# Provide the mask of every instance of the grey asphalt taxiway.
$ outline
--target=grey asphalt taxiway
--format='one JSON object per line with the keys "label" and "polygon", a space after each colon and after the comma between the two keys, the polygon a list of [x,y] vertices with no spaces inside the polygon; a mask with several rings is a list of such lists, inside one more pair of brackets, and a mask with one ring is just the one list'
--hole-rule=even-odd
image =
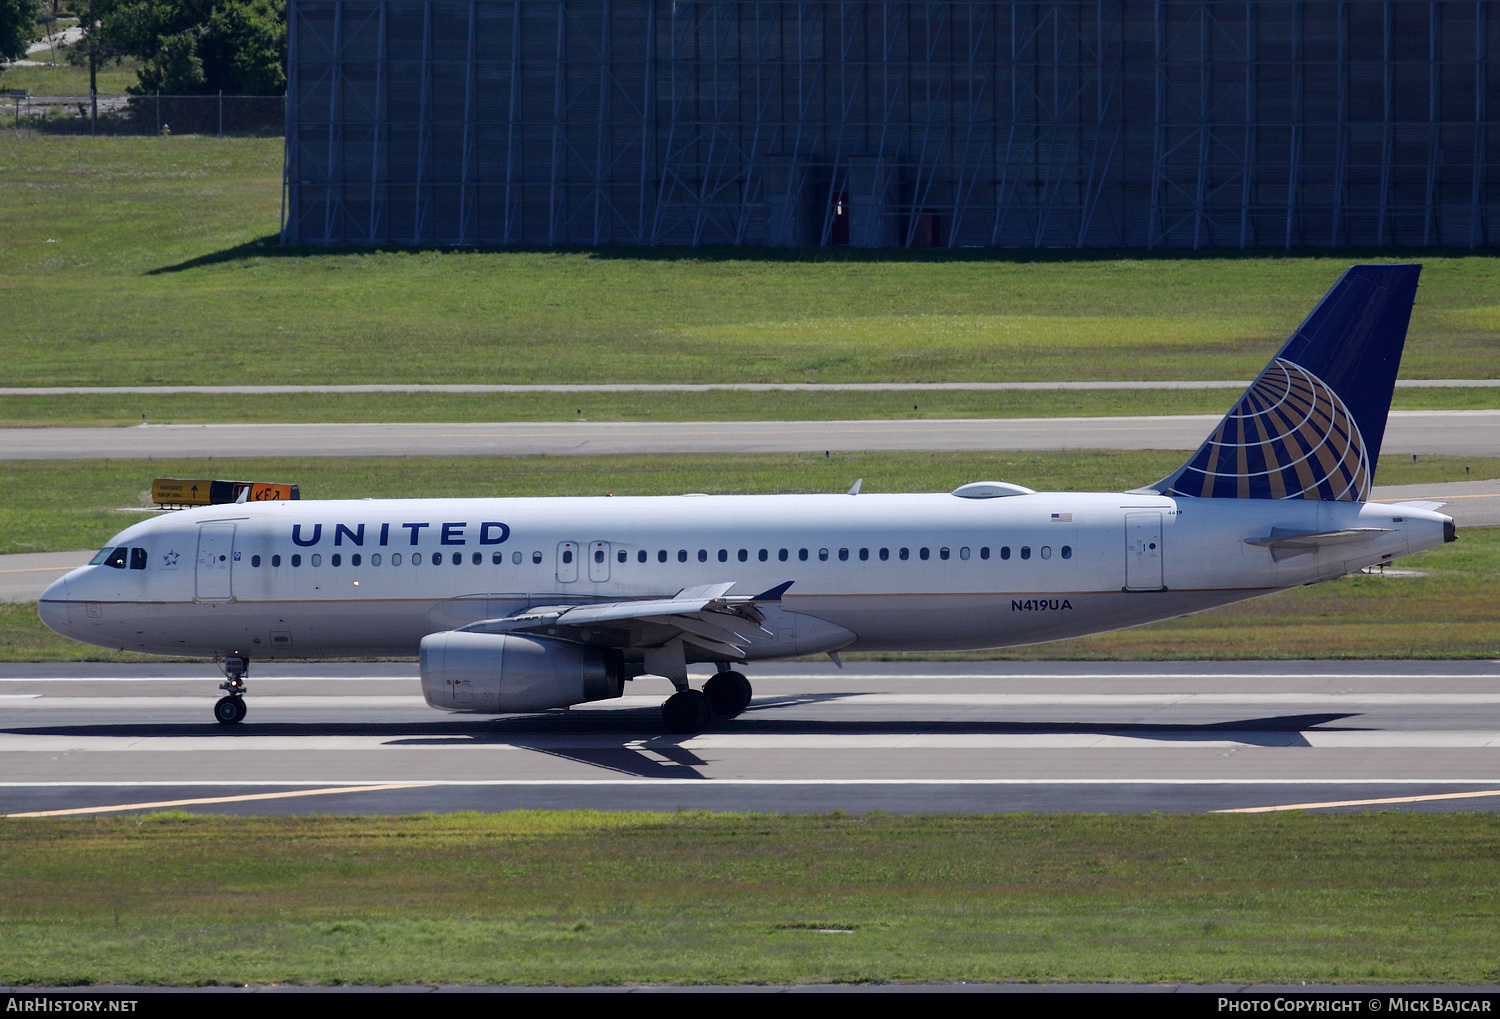
{"label": "grey asphalt taxiway", "polygon": [[[666,422],[338,423],[143,425],[121,428],[0,428],[0,460],[301,456],[602,455],[662,453],[691,454],[892,450],[1195,449],[1223,417],[1219,414],[1063,418]],[[1402,454],[1500,455],[1500,410],[1453,410],[1449,411],[1392,411],[1382,449]]]}
{"label": "grey asphalt taxiway", "polygon": [[669,690],[664,680],[638,679],[621,699],[539,714],[486,717],[439,713],[422,702],[414,664],[259,665],[250,676],[247,721],[225,728],[210,720],[218,675],[203,664],[7,664],[0,669],[0,813],[105,813],[173,808],[234,813],[376,813],[543,808],[942,812],[1067,811],[1369,810],[1480,811],[1500,809],[1500,662],[972,663],[778,663],[749,668],[757,695],[749,710],[691,737],[664,733],[657,708]]}

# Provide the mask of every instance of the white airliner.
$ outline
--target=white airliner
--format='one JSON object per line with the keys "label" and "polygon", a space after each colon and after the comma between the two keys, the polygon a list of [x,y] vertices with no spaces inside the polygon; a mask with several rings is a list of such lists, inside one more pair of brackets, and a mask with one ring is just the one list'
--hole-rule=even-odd
{"label": "white airliner", "polygon": [[[38,606],[46,625],[66,636],[112,649],[216,658],[228,676],[214,714],[226,725],[245,718],[245,676],[252,659],[419,655],[423,693],[434,708],[481,713],[529,712],[620,696],[624,682],[646,674],[666,678],[678,691],[663,703],[663,723],[673,732],[693,732],[747,707],[752,691],[738,664],[797,655],[978,649],[1047,641],[1145,623],[1340,576],[1455,539],[1454,523],[1431,503],[1369,504],[1369,495],[1421,267],[1373,264],[1347,270],[1189,461],[1161,482],[1126,493],[1044,493],[1002,482],[975,482],[948,493],[803,495],[321,501],[225,505],[169,513],[125,529],[90,562],[48,587]],[[701,691],[689,687],[687,667],[696,661],[718,667]]]}

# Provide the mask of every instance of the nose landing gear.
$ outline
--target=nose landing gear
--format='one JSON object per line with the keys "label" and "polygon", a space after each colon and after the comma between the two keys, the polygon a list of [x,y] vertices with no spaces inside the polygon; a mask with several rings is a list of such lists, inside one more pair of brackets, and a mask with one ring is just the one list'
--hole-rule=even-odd
{"label": "nose landing gear", "polygon": [[249,660],[242,657],[227,657],[222,666],[227,680],[219,685],[219,689],[226,691],[226,695],[215,704],[214,715],[219,723],[227,725],[238,724],[248,713],[243,697],[247,689],[244,679],[248,672]]}

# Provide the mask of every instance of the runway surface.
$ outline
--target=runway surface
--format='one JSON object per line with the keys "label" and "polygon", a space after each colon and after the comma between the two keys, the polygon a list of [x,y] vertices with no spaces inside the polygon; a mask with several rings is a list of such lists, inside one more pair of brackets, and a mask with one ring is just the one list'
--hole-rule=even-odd
{"label": "runway surface", "polygon": [[664,733],[657,708],[669,689],[664,680],[637,679],[623,699],[540,714],[492,718],[443,714],[422,703],[414,664],[257,665],[249,679],[248,720],[230,729],[209,720],[218,675],[204,665],[0,665],[0,813],[181,809],[241,813],[373,813],[541,808],[943,812],[1038,811],[1205,811],[1303,807],[1311,809],[1493,810],[1500,806],[1500,662],[983,663],[787,663],[749,668],[757,696],[748,711],[689,738]]}
{"label": "runway surface", "polygon": [[[813,452],[823,451],[1028,450],[1083,448],[1195,450],[1223,415],[1119,417],[916,420],[665,422],[380,423],[144,425],[122,428],[64,428],[0,429],[0,460],[308,456],[377,456]],[[1391,412],[1383,451],[1409,454],[1500,455],[1500,410]]]}

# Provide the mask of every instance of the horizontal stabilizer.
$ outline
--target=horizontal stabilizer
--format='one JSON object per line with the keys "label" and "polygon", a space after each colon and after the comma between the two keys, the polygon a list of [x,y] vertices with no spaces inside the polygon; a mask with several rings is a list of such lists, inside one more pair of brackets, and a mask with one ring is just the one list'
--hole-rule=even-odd
{"label": "horizontal stabilizer", "polygon": [[1387,528],[1353,528],[1316,532],[1312,532],[1273,527],[1269,536],[1244,540],[1245,544],[1270,549],[1274,562],[1314,552],[1326,547],[1365,543],[1383,534],[1392,532]]}

